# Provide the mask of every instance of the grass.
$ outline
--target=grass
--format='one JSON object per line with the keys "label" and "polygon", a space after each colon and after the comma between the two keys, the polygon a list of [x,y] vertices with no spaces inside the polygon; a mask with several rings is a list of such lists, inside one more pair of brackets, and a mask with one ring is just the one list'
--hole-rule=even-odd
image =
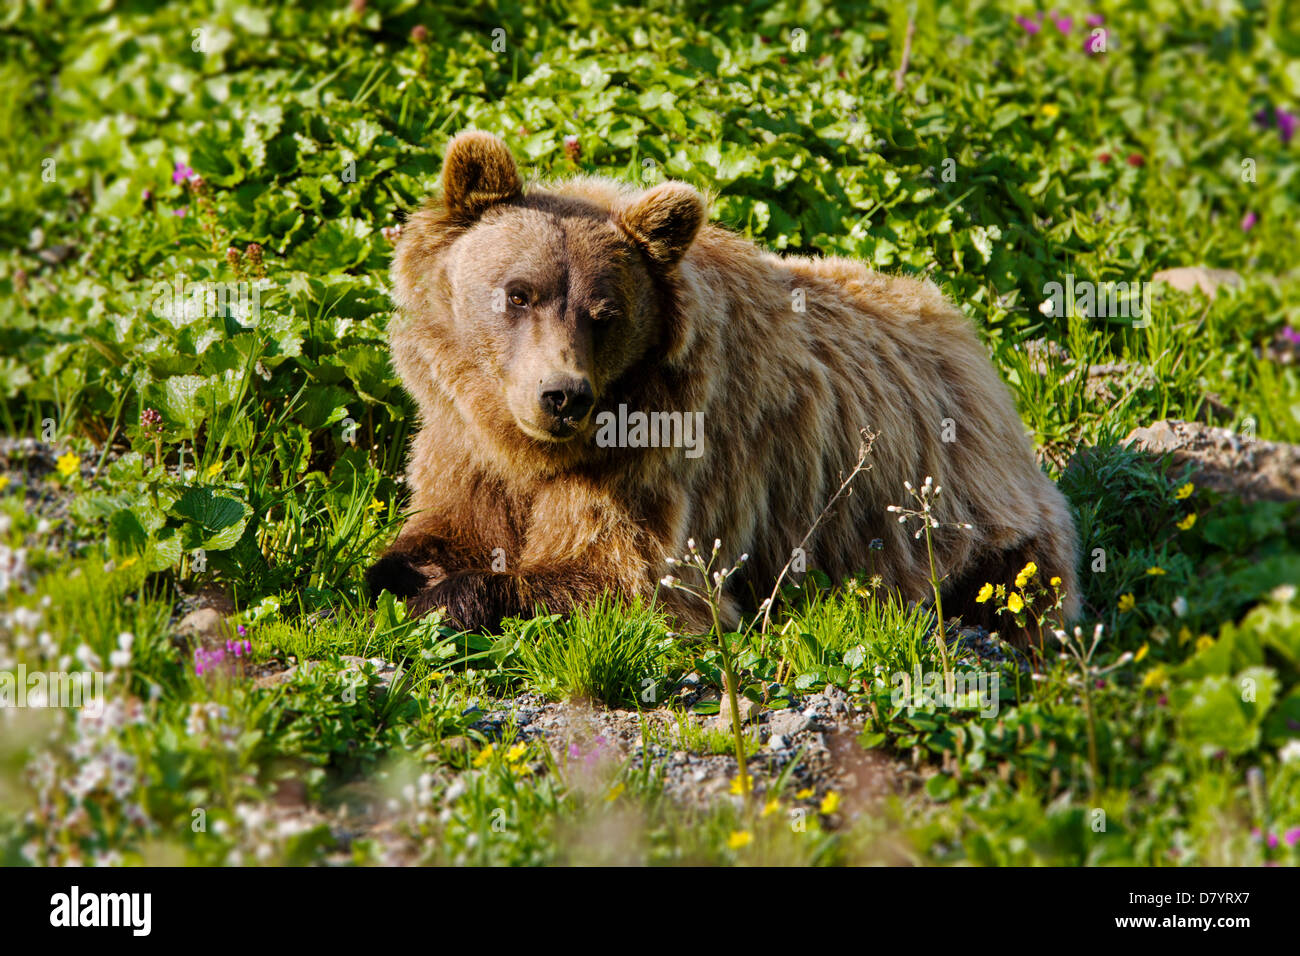
{"label": "grass", "polygon": [[[20,3],[0,15],[0,423],[6,440],[42,442],[50,459],[10,453],[0,478],[0,670],[100,671],[109,705],[100,721],[76,710],[0,707],[0,863],[791,863],[1242,865],[1300,862],[1300,641],[1293,585],[1300,580],[1300,504],[1236,499],[1209,490],[1193,471],[1121,446],[1127,433],[1163,418],[1212,418],[1243,440],[1300,442],[1300,364],[1282,346],[1300,325],[1294,222],[1300,163],[1273,110],[1298,111],[1300,41],[1279,7],[1103,4],[1108,51],[1084,53],[1082,24],[1025,31],[1010,0],[817,7],[786,0],[749,6],[491,4],[475,9],[373,2],[364,9],[193,1],[151,9]],[[1072,503],[1083,543],[1081,644],[1049,643],[1032,669],[964,658],[946,664],[928,639],[936,615],[871,586],[872,567],[849,583],[792,574],[766,617],[729,634],[670,636],[654,610],[607,601],[577,616],[511,622],[497,635],[462,635],[387,598],[369,610],[360,571],[401,524],[403,463],[415,412],[386,360],[388,229],[435,187],[447,138],[470,126],[502,133],[532,174],[684,179],[716,196],[713,217],[779,252],[855,256],[880,269],[932,277],[975,321],[1051,473]],[[741,727],[738,744],[758,799],[687,806],[669,796],[666,766],[580,746],[577,758],[494,716],[521,691],[629,710],[667,709],[675,735],[638,718],[643,742],[725,762],[738,739],[704,724],[717,703],[685,709],[675,691],[693,673],[700,688],[776,711],[825,688],[842,690],[864,716],[856,756],[878,758],[907,784],[878,799],[802,786],[770,769],[755,731]],[[1197,264],[1236,270],[1242,279],[1209,297],[1155,285],[1145,317],[1041,309],[1052,283],[1145,282],[1159,270]],[[199,675],[173,615],[179,596],[207,585],[231,594],[252,649]],[[896,678],[950,670],[999,677],[994,716],[961,701],[900,700]],[[915,27],[902,92],[894,87],[911,10]],[[394,682],[346,659],[393,662]],[[341,811],[357,824],[350,841],[328,822]]]}

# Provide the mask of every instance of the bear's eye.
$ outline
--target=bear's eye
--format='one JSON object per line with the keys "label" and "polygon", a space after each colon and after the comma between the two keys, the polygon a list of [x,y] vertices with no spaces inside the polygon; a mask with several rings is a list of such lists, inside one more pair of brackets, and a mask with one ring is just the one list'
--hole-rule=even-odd
{"label": "bear's eye", "polygon": [[525,293],[517,291],[512,291],[508,293],[508,301],[513,305],[517,307],[524,307],[528,305],[528,298]]}

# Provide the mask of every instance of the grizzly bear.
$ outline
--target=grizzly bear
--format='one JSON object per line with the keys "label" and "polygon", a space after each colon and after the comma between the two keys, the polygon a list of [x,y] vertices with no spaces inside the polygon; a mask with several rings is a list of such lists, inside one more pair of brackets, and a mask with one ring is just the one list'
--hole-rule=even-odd
{"label": "grizzly bear", "polygon": [[929,281],[885,275],[847,258],[780,257],[707,220],[706,200],[693,187],[676,181],[640,189],[593,177],[525,187],[507,145],[490,134],[470,130],[453,138],[445,155],[441,195],[408,217],[396,246],[391,278],[398,314],[391,335],[393,361],[420,414],[409,462],[410,513],[403,531],[367,576],[373,595],[385,589],[406,600],[413,615],[441,608],[454,625],[472,631],[543,608],[562,613],[606,593],[656,600],[685,627],[706,628],[707,610],[660,582],[691,540],[722,543],[722,561],[749,558],[728,584],[725,624],[758,605],[858,459],[863,428],[877,434],[866,465],[804,546],[804,563],[837,581],[870,567],[884,587],[917,601],[930,594],[927,547],[887,506],[910,504],[904,482],[919,486],[928,475],[943,488],[934,513],[935,561],[953,612],[1009,633],[974,597],[984,581],[1008,583],[1027,562],[1035,562],[1044,581],[1058,576],[1067,595],[1064,618],[1077,610],[1077,536],[1064,498],[1036,464],[1025,429],[970,322]]}

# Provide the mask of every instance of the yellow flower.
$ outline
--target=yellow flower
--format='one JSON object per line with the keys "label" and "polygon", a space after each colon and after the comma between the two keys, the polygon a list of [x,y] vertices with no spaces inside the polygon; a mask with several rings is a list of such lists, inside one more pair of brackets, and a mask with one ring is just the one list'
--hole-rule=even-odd
{"label": "yellow flower", "polygon": [[780,801],[774,798],[766,802],[760,816],[764,818],[776,812],[780,809]]}
{"label": "yellow flower", "polygon": [[527,752],[527,747],[521,744],[517,744],[510,749],[506,754],[506,758],[509,763],[515,763],[524,757]]}
{"label": "yellow flower", "polygon": [[985,603],[994,595],[994,589],[993,585],[989,583],[985,583],[976,596],[977,603]]}
{"label": "yellow flower", "polygon": [[1202,634],[1197,639],[1195,647],[1198,652],[1206,650],[1214,645],[1215,641],[1209,634]]}
{"label": "yellow flower", "polygon": [[840,803],[840,797],[837,792],[831,791],[826,794],[821,803],[820,808],[820,812],[825,815],[833,814],[838,808]]}
{"label": "yellow flower", "polygon": [[1146,657],[1149,651],[1149,644],[1144,643],[1134,656],[1134,662],[1140,662]]}
{"label": "yellow flower", "polygon": [[372,500],[367,507],[372,512],[383,510],[384,504],[377,498],[372,498]]}
{"label": "yellow flower", "polygon": [[1178,633],[1178,642],[1181,646],[1187,643],[1191,640],[1191,633],[1188,627],[1183,626]]}
{"label": "yellow flower", "polygon": [[1184,500],[1191,496],[1194,490],[1194,484],[1191,482],[1187,482],[1178,488],[1175,493],[1175,498],[1178,500]]}
{"label": "yellow flower", "polygon": [[1126,593],[1119,598],[1118,603],[1118,610],[1122,613],[1126,613],[1133,610],[1136,603],[1135,596],[1131,593]]}
{"label": "yellow flower", "polygon": [[1024,602],[1019,593],[1011,593],[1007,600],[1007,608],[1013,613],[1019,613],[1024,607]]}
{"label": "yellow flower", "polygon": [[1051,103],[1046,103],[1042,105],[1041,110],[1042,114],[1049,118],[1054,118],[1060,114],[1060,108],[1057,104]]}
{"label": "yellow flower", "polygon": [[138,559],[138,555],[133,555],[121,561],[118,565],[118,569],[125,569],[137,563]]}
{"label": "yellow flower", "polygon": [[220,460],[210,465],[206,472],[206,477],[210,479],[220,474],[224,465]]}
{"label": "yellow flower", "polygon": [[796,799],[805,800],[813,797],[815,792],[812,786],[801,790],[795,794]]}
{"label": "yellow flower", "polygon": [[446,674],[439,672],[432,672],[429,676],[430,679],[436,681],[442,681],[446,679]]}
{"label": "yellow flower", "polygon": [[494,744],[489,744],[478,753],[473,761],[473,766],[477,768],[481,768],[491,760],[494,752]]}
{"label": "yellow flower", "polygon": [[625,784],[622,782],[618,782],[605,797],[606,802],[613,802],[625,791]]}
{"label": "yellow flower", "polygon": [[1198,516],[1194,512],[1188,514],[1183,520],[1177,523],[1178,529],[1184,531],[1190,530],[1195,524]]}
{"label": "yellow flower", "polygon": [[1023,588],[1037,573],[1038,569],[1035,563],[1031,561],[1020,571],[1015,580],[1015,583],[1018,588]]}
{"label": "yellow flower", "polygon": [[2,490],[8,486],[10,481],[9,475],[7,474],[0,473],[0,490]]}
{"label": "yellow flower", "polygon": [[61,477],[66,479],[79,471],[80,459],[76,453],[72,452],[68,452],[58,458],[56,464],[58,472]]}
{"label": "yellow flower", "polygon": [[739,850],[749,845],[753,840],[752,832],[746,831],[733,831],[729,837],[727,843],[728,847],[733,850]]}
{"label": "yellow flower", "polygon": [[741,778],[738,776],[732,780],[730,791],[733,795],[742,795],[744,792],[743,784]]}
{"label": "yellow flower", "polygon": [[1163,666],[1157,665],[1144,674],[1141,686],[1145,689],[1162,686],[1166,681],[1166,674]]}
{"label": "yellow flower", "polygon": [[1165,569],[1157,566],[1151,566],[1146,571],[1147,576],[1162,576],[1167,573]]}
{"label": "yellow flower", "polygon": [[1053,587],[1058,587],[1062,584],[1062,580],[1059,576],[1055,576],[1050,579],[1050,585]]}

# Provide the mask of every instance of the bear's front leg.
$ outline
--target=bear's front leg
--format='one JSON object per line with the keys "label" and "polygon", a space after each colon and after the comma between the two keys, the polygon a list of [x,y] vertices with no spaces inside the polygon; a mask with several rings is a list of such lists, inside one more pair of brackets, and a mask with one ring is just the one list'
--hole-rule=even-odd
{"label": "bear's front leg", "polygon": [[425,588],[408,600],[407,607],[412,616],[420,616],[437,609],[444,610],[449,625],[469,631],[497,628],[502,620],[510,617],[531,616],[536,608],[543,608],[552,613],[565,613],[606,593],[625,591],[616,581],[607,579],[585,567],[568,566],[563,568],[522,570],[516,573],[472,572],[455,573]]}

